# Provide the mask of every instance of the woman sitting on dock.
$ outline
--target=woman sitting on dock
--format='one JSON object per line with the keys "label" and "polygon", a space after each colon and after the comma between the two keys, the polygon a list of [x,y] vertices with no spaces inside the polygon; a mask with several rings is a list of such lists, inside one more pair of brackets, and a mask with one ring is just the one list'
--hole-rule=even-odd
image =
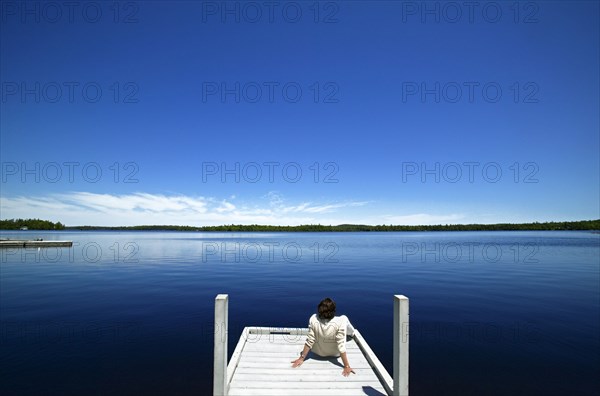
{"label": "woman sitting on dock", "polygon": [[352,337],[354,333],[354,329],[347,317],[345,315],[339,316],[335,316],[336,310],[335,302],[329,298],[325,298],[318,304],[318,314],[313,314],[309,321],[309,331],[303,351],[300,353],[300,357],[292,362],[294,368],[302,365],[307,355],[310,350],[321,357],[340,356],[344,365],[342,376],[348,376],[354,372],[348,361],[345,344],[347,336]]}

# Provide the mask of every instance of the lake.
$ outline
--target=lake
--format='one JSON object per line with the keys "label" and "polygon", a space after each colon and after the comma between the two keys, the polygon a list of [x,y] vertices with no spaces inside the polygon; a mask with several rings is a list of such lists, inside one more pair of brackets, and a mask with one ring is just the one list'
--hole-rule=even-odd
{"label": "lake", "polygon": [[230,355],[244,326],[304,327],[322,297],[334,298],[340,314],[346,314],[367,340],[388,371],[392,371],[393,294],[403,294],[410,298],[410,389],[413,395],[588,395],[600,393],[600,233],[574,231],[346,233],[265,233],[2,231],[1,238],[38,238],[74,241],[73,248],[23,249],[1,249],[0,271],[0,393],[4,395],[56,395],[79,394],[108,395],[195,395],[212,394],[213,334],[214,297],[220,293],[229,293]]}

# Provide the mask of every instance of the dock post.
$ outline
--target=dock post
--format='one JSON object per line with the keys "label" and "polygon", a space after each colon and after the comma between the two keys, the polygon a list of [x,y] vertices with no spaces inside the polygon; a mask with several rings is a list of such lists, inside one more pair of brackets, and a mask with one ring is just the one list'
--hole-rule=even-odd
{"label": "dock post", "polygon": [[409,299],[403,295],[394,295],[393,344],[393,396],[409,396]]}
{"label": "dock post", "polygon": [[227,395],[227,358],[228,352],[227,348],[228,344],[228,294],[220,294],[216,296],[215,303],[214,330],[214,355],[213,396],[223,396]]}

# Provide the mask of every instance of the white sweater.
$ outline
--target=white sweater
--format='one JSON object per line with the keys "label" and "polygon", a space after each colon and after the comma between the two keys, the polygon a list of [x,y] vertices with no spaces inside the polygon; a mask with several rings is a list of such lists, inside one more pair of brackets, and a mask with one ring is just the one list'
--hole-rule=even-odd
{"label": "white sweater", "polygon": [[345,315],[340,316],[336,316],[330,320],[320,319],[317,314],[313,314],[309,320],[309,332],[307,337],[306,344],[315,353],[320,356],[338,356],[342,353],[346,353],[346,336],[353,336],[354,329]]}

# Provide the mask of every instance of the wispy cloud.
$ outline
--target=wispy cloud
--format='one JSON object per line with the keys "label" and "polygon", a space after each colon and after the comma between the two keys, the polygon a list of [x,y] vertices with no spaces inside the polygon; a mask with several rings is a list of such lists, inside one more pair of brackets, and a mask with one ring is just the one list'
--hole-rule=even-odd
{"label": "wispy cloud", "polygon": [[[252,204],[234,203],[236,197],[232,196],[228,199],[217,199],[212,197],[139,193],[119,195],[84,192],[72,192],[38,197],[2,197],[0,205],[2,218],[19,218],[38,217],[62,222],[68,225],[108,225],[172,224],[183,225],[247,224],[276,224],[291,225],[316,223],[327,224],[336,224],[347,221],[348,213],[339,213],[345,209],[366,205],[368,203],[351,201],[347,202],[321,203],[305,202],[290,204],[279,193],[271,192],[261,202]],[[324,214],[334,214],[326,218]]]}
{"label": "wispy cloud", "polygon": [[386,224],[419,225],[455,223],[463,223],[469,220],[467,216],[459,213],[443,214],[418,213],[414,214],[376,214],[371,202],[361,201],[319,202],[289,202],[287,198],[277,192],[270,192],[257,201],[248,203],[233,195],[223,199],[201,196],[151,194],[143,192],[119,195],[84,192],[71,192],[33,197],[20,196],[12,197],[1,197],[0,202],[0,218],[30,218],[34,217],[63,222],[68,225],[104,225],[108,226],[129,225],[188,225],[255,224],[279,225],[320,224],[332,225],[345,223],[364,224]]}
{"label": "wispy cloud", "polygon": [[369,203],[365,201],[356,202],[358,201],[343,202],[330,204],[323,204],[311,202],[304,202],[294,205],[287,204],[285,198],[275,191],[271,191],[265,196],[269,201],[269,206],[278,212],[285,213],[304,213],[317,214],[333,212],[339,209],[351,207],[365,206]]}

